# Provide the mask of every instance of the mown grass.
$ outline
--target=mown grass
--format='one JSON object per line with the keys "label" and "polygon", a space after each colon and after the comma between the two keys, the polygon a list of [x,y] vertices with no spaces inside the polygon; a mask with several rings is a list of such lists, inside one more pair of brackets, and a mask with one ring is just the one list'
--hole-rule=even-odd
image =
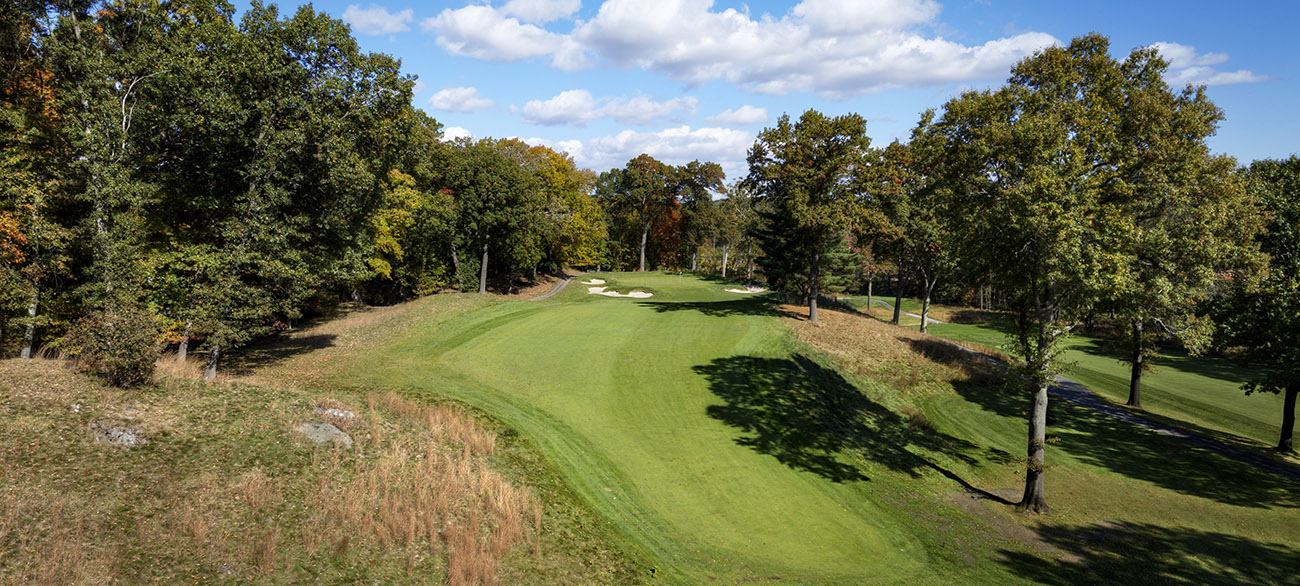
{"label": "mown grass", "polygon": [[[1008,569],[1017,576],[1046,584],[1102,583],[1107,584],[1300,584],[1300,498],[1292,481],[1195,447],[1181,440],[1149,432],[1058,400],[1050,404],[1047,485],[1052,514],[1029,518],[1012,512],[1011,506],[987,499],[976,502],[1002,522],[1001,529],[1024,527],[1033,531],[1025,542],[1044,549],[1025,551],[1006,550],[988,562]],[[842,367],[875,377],[882,364],[908,365],[927,374],[914,379],[912,396],[933,433],[970,448],[965,453],[975,460],[963,482],[1015,501],[1022,485],[1025,420],[1029,402],[1026,392],[1005,384],[993,384],[959,351],[911,331],[857,315],[827,311],[821,328],[796,325],[797,334],[815,347],[826,349]],[[976,369],[968,380],[953,378],[949,387],[931,382],[939,366],[914,363],[907,346],[950,368]]]}
{"label": "mown grass", "polygon": [[[1156,371],[1143,374],[1142,408],[1151,414],[1201,428],[1235,435],[1252,441],[1259,447],[1276,446],[1282,413],[1282,397],[1271,394],[1246,396],[1240,387],[1250,376],[1245,368],[1225,358],[1210,356],[1193,357],[1177,347],[1166,347],[1155,361]],[[1129,365],[1118,360],[1120,353],[1113,341],[1093,336],[1078,335],[1067,339],[1061,358],[1065,362],[1064,374],[1112,401],[1122,404],[1127,400],[1129,389]],[[1003,328],[996,322],[931,325],[930,334],[991,348],[1002,347],[1007,343]]]}

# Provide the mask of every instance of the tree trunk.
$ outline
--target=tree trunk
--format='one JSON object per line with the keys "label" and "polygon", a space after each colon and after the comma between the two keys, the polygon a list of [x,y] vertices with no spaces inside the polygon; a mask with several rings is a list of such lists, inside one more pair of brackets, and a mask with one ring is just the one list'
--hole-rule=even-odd
{"label": "tree trunk", "polygon": [[1287,452],[1294,452],[1293,442],[1294,432],[1294,426],[1296,417],[1295,410],[1297,399],[1297,394],[1300,394],[1300,385],[1293,385],[1286,389],[1285,394],[1283,416],[1280,439],[1277,450]]}
{"label": "tree trunk", "polygon": [[28,321],[26,325],[24,336],[24,343],[21,353],[21,359],[31,359],[34,342],[35,320],[37,314],[39,297],[39,284],[35,283],[31,301],[28,307]]}
{"label": "tree trunk", "polygon": [[1045,437],[1049,382],[1045,381],[1037,385],[1034,394],[1031,417],[1029,423],[1029,436],[1025,491],[1022,500],[1017,506],[1018,510],[1029,512],[1045,513],[1049,510],[1045,497],[1043,477],[1045,458]]}
{"label": "tree trunk", "polygon": [[690,271],[693,273],[697,271],[697,267],[698,247],[697,247],[692,251],[691,263],[691,267]]}
{"label": "tree trunk", "polygon": [[220,345],[214,344],[210,349],[205,368],[204,375],[204,380],[212,380],[216,379],[218,363],[220,355]]}
{"label": "tree trunk", "polygon": [[811,271],[809,303],[809,322],[818,323],[817,310],[817,301],[820,293],[819,288],[819,253],[814,253]]}
{"label": "tree trunk", "polygon": [[927,276],[924,279],[924,292],[922,302],[920,333],[928,333],[928,313],[930,306],[930,301],[933,288],[938,279]]}
{"label": "tree trunk", "polygon": [[450,249],[453,266],[453,270],[455,273],[458,291],[464,292],[463,279],[454,240],[454,237],[450,238],[448,243]]}
{"label": "tree trunk", "polygon": [[1132,345],[1131,366],[1130,393],[1126,405],[1137,408],[1141,408],[1140,394],[1141,388],[1141,379],[1144,365],[1143,338],[1143,324],[1141,320],[1135,318],[1132,322]]}
{"label": "tree trunk", "polygon": [[873,294],[874,272],[868,272],[868,282],[866,306],[865,306],[868,314],[870,313],[873,303]]}
{"label": "tree trunk", "polygon": [[481,294],[485,294],[487,290],[487,286],[486,286],[489,255],[489,243],[485,240],[482,250],[482,258],[480,271],[479,292]]}
{"label": "tree trunk", "polygon": [[640,244],[640,251],[638,271],[644,272],[646,263],[646,248],[649,228],[649,224],[644,224]]}
{"label": "tree trunk", "polygon": [[898,274],[895,290],[895,302],[892,323],[896,325],[901,325],[901,307],[903,283],[903,276],[901,270]]}
{"label": "tree trunk", "polygon": [[728,262],[729,258],[729,247],[723,245],[723,255],[721,272],[721,276],[725,279],[727,275]]}
{"label": "tree trunk", "polygon": [[187,360],[188,346],[190,341],[192,324],[192,319],[187,319],[181,340],[178,346],[177,359],[178,362],[183,363]]}
{"label": "tree trunk", "polygon": [[746,280],[752,280],[753,276],[753,264],[752,239],[748,242],[747,255],[747,261]]}

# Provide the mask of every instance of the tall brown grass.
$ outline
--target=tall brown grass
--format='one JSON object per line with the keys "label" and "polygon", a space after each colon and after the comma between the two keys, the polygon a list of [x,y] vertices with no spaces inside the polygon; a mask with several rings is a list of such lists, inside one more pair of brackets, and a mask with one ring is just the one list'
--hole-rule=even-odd
{"label": "tall brown grass", "polygon": [[427,434],[425,444],[414,448],[389,440],[376,460],[357,467],[348,481],[337,480],[343,476],[337,456],[324,466],[314,497],[318,517],[313,524],[319,528],[308,544],[317,548],[332,546],[337,550],[356,547],[361,539],[383,549],[420,545],[431,555],[446,555],[449,584],[497,584],[497,566],[512,547],[529,541],[536,552],[542,515],[541,504],[529,489],[513,486],[488,466],[484,458],[495,450],[495,437],[464,412],[448,405],[430,406],[413,402],[392,393],[367,397],[371,410],[382,407],[410,423],[421,425]]}

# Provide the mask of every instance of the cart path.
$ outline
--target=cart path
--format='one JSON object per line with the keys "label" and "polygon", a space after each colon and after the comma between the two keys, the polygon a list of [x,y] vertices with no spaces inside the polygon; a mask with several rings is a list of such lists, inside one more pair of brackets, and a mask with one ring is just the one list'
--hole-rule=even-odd
{"label": "cart path", "polygon": [[[1159,434],[1181,439],[1195,446],[1255,467],[1300,482],[1300,468],[1292,464],[1274,459],[1254,451],[1227,444],[1208,437],[1154,420],[1106,401],[1082,384],[1057,374],[1054,385],[1048,389],[1051,394],[1066,401]],[[1000,361],[987,355],[970,349],[943,338],[931,336],[935,339],[956,347],[1004,370],[1007,366]]]}
{"label": "cart path", "polygon": [[532,301],[541,301],[549,298],[561,292],[574,277],[567,277],[560,282],[552,289],[546,293],[530,300]]}

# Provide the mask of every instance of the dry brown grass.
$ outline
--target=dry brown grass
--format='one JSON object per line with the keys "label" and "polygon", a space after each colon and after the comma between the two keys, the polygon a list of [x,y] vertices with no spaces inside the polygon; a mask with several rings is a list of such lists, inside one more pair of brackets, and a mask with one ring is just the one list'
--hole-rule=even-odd
{"label": "dry brown grass", "polygon": [[843,367],[871,380],[881,382],[895,389],[912,394],[925,394],[946,389],[951,382],[985,374],[987,370],[983,365],[965,352],[939,339],[905,328],[886,323],[857,314],[830,309],[819,311],[820,326],[794,316],[801,315],[802,308],[785,305],[786,320],[799,340],[830,356]]}
{"label": "dry brown grass", "polygon": [[[542,505],[529,489],[511,484],[491,467],[497,436],[460,407],[419,403],[387,392],[365,398],[192,381],[169,376],[159,388],[128,391],[111,389],[52,360],[0,361],[0,584],[64,584],[208,580],[227,574],[298,583],[342,560],[362,560],[380,576],[394,572],[457,584],[496,584],[502,558],[521,546],[539,547]],[[357,443],[352,451],[318,450],[297,440],[292,423],[319,419],[314,407],[342,409],[359,414],[349,432]],[[119,421],[147,430],[151,447],[128,451],[91,443],[87,425],[101,421]]]}
{"label": "dry brown grass", "polygon": [[[465,413],[449,406],[428,406],[389,393],[369,395],[372,422],[380,407],[423,432],[424,444],[412,446],[394,439],[387,439],[377,459],[344,475],[337,457],[319,464],[328,472],[319,476],[312,499],[317,514],[311,524],[317,528],[309,546],[316,548],[332,547],[336,555],[351,548],[376,547],[382,549],[419,547],[429,556],[445,556],[449,584],[495,584],[499,561],[517,544],[530,542],[536,549],[542,515],[540,502],[528,489],[511,485],[488,466],[485,458],[495,449],[495,437]],[[420,559],[412,556],[409,563],[416,566]]]}

